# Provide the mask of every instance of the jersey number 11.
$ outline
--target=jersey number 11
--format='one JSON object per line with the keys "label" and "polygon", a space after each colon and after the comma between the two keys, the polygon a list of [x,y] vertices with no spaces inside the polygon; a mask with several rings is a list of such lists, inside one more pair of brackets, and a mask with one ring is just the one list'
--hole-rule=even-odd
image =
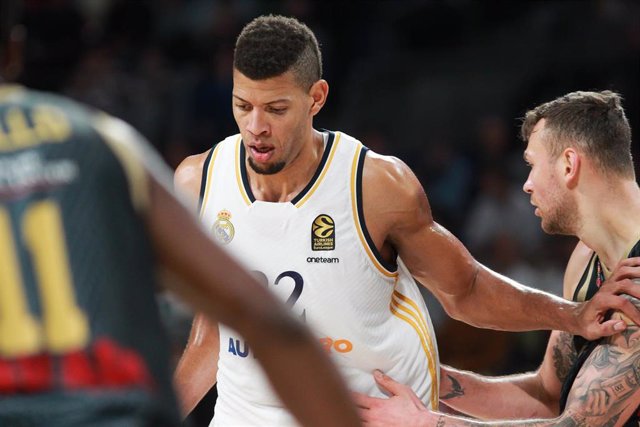
{"label": "jersey number 11", "polygon": [[[9,211],[0,207],[0,259],[2,263],[0,270],[0,356],[9,358],[33,355],[43,351],[58,354],[82,348],[86,345],[89,339],[89,330],[87,317],[76,304],[67,254],[62,220],[59,205],[49,200],[32,202],[26,209],[20,221],[21,236],[13,236]],[[35,273],[42,310],[41,322],[30,312],[16,248],[16,239],[22,238],[31,258]]]}

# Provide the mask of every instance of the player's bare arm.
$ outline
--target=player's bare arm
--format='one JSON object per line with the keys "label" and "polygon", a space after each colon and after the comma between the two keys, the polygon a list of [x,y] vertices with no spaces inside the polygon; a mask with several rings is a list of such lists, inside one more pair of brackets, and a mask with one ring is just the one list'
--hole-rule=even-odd
{"label": "player's bare arm", "polygon": [[624,322],[612,321],[601,323],[607,310],[612,308],[621,310],[636,322],[640,323],[640,312],[627,300],[616,294],[626,291],[640,298],[640,290],[629,283],[606,286],[589,303],[576,304],[537,290],[523,286],[493,271],[476,261],[457,238],[433,219],[427,197],[417,178],[405,164],[396,158],[371,154],[366,159],[363,181],[363,194],[366,223],[373,240],[384,257],[391,257],[396,250],[414,277],[434,294],[452,317],[476,326],[495,329],[519,331],[538,329],[552,329],[563,330],[590,338],[616,333],[616,328],[625,328]]}
{"label": "player's bare arm", "polygon": [[194,318],[188,341],[184,352],[179,361],[174,374],[174,383],[180,402],[183,416],[188,415],[216,382],[218,362],[219,342],[218,324],[211,322],[203,313],[197,313]]}
{"label": "player's bare arm", "polygon": [[[535,372],[499,377],[488,377],[469,372],[458,370],[442,365],[441,376],[440,397],[442,402],[462,413],[481,419],[522,419],[538,417],[547,418],[556,417],[559,413],[558,405],[562,385],[577,357],[572,334],[562,331],[553,331],[550,336],[544,357],[540,367]],[[577,284],[593,253],[587,246],[579,242],[570,259],[565,272],[563,297],[571,300]],[[492,405],[487,405],[486,401],[491,401]]]}
{"label": "player's bare arm", "polygon": [[[216,382],[219,348],[219,337],[218,326],[201,313],[197,313],[194,317],[188,342],[175,370],[174,375],[174,382],[180,403],[183,416],[188,415]],[[206,152],[190,156],[184,159],[177,168],[174,177],[174,184],[175,188],[190,196],[187,202],[190,203],[189,208],[195,213],[197,209],[197,203],[199,196],[204,165],[210,150]]]}
{"label": "player's bare arm", "polygon": [[[608,425],[605,414],[599,419],[589,420],[576,409],[568,407],[587,398],[575,398],[570,395],[567,409],[559,418],[559,404],[561,388],[577,358],[572,335],[566,332],[554,331],[551,335],[542,365],[536,372],[499,378],[484,377],[470,372],[459,371],[445,366],[441,369],[440,397],[443,402],[457,410],[480,419],[510,419],[514,421],[485,423],[447,416],[437,418],[427,411],[409,388],[394,381],[386,375],[377,375],[376,380],[381,387],[389,391],[390,399],[379,399],[361,395],[356,395],[362,419],[372,425],[397,425],[394,420],[399,419],[411,425],[433,425],[437,422],[443,425]],[[572,294],[578,279],[592,253],[590,249],[579,243],[570,260],[565,277],[565,296]],[[629,259],[619,263],[609,280],[625,280],[637,273],[637,261]],[[637,338],[637,326],[631,324],[627,330],[606,340],[608,350],[621,336],[631,336],[630,341]],[[606,373],[605,365],[621,365],[618,360],[610,357],[606,360],[600,357],[601,367],[592,371],[595,378]],[[602,403],[612,401],[610,396],[597,389],[591,388],[592,402]],[[574,394],[580,383],[579,376],[573,386]],[[635,400],[629,405],[634,408],[638,405]],[[595,396],[606,397],[596,401]],[[551,420],[540,419],[556,417]],[[590,385],[597,384],[591,380]],[[586,364],[582,371],[588,368]]]}
{"label": "player's bare arm", "polygon": [[[436,417],[429,415],[424,418],[427,422],[431,422],[438,426],[542,426],[622,426],[637,408],[640,403],[640,328],[636,325],[630,325],[627,329],[619,334],[605,339],[591,354],[580,371],[574,383],[568,398],[566,409],[561,416],[548,420],[529,420],[506,422],[482,422],[443,415]],[[640,301],[629,296],[636,306],[640,307]]]}

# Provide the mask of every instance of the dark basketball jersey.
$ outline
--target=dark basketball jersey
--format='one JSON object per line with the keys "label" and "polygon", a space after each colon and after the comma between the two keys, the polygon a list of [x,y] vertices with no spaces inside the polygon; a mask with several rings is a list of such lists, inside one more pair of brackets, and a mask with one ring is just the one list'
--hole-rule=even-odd
{"label": "dark basketball jersey", "polygon": [[[573,296],[573,300],[579,302],[583,302],[591,299],[599,289],[605,279],[601,263],[598,256],[594,253],[591,258],[582,276]],[[581,368],[589,356],[603,340],[588,341],[579,336],[574,336],[574,343],[578,356],[567,377],[562,387],[560,406],[561,413],[564,410],[570,390]],[[640,407],[636,411],[624,425],[628,427],[640,425]],[[637,242],[628,255],[629,258],[640,256],[640,241]]]}
{"label": "dark basketball jersey", "polygon": [[156,279],[154,261],[142,219],[147,193],[144,168],[130,152],[139,141],[129,141],[136,134],[121,122],[103,114],[94,112],[63,98],[29,91],[19,86],[0,86],[0,425],[155,425],[176,425],[178,417],[170,380],[168,346],[155,302]]}

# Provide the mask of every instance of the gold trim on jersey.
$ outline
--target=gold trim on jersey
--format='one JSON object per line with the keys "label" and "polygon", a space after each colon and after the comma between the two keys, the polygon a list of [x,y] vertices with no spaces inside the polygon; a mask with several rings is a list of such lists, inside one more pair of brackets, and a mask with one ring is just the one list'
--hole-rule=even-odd
{"label": "gold trim on jersey", "polygon": [[208,200],[209,191],[211,187],[211,178],[213,170],[213,166],[215,162],[217,156],[220,150],[221,142],[213,148],[213,152],[210,160],[208,164],[207,177],[205,183],[205,189],[202,204],[200,211],[200,218],[203,217]]}
{"label": "gold trim on jersey", "polygon": [[417,333],[426,356],[431,382],[431,390],[430,401],[433,409],[438,409],[438,393],[439,389],[438,380],[436,369],[436,364],[434,360],[436,354],[429,329],[418,305],[406,296],[394,289],[390,305],[390,309],[393,314],[410,325]]}
{"label": "gold trim on jersey", "polygon": [[326,174],[329,169],[331,163],[337,150],[337,147],[340,141],[341,132],[336,132],[334,141],[330,151],[329,156],[323,167],[323,169],[310,190],[307,193],[304,197],[295,204],[296,207],[301,207],[311,196],[317,189],[320,184],[323,180]]}
{"label": "gold trim on jersey", "polygon": [[142,162],[141,153],[137,152],[136,145],[141,137],[127,124],[122,121],[104,113],[100,113],[95,116],[94,127],[108,147],[109,147],[121,164],[125,172],[129,186],[130,193],[132,201],[136,209],[140,211],[145,209],[149,206],[150,200],[148,179],[147,172]]}
{"label": "gold trim on jersey", "polygon": [[24,87],[20,85],[14,84],[8,84],[4,83],[6,84],[0,84],[0,100],[9,96],[16,94],[23,93],[24,91]]}
{"label": "gold trim on jersey", "polygon": [[351,183],[350,188],[351,192],[352,210],[356,229],[361,242],[368,256],[376,268],[385,276],[391,278],[396,278],[398,275],[398,271],[394,272],[390,271],[381,264],[376,257],[369,246],[364,235],[361,225],[361,221],[358,213],[357,202],[357,191],[356,187],[357,177],[358,161],[361,151],[366,148],[361,144],[360,144],[354,155],[352,164],[351,177]]}
{"label": "gold trim on jersey", "polygon": [[236,143],[236,157],[235,155],[236,160],[235,164],[236,172],[236,176],[238,187],[243,198],[247,206],[251,206],[251,201],[247,193],[242,181],[242,177],[240,164],[246,160],[240,157],[242,142],[240,134]]}
{"label": "gold trim on jersey", "polygon": [[576,297],[576,301],[585,302],[587,293],[588,292],[590,283],[595,270],[595,262],[597,258],[595,252],[591,257],[588,266],[588,274],[584,281],[580,282],[578,285],[580,288]]}

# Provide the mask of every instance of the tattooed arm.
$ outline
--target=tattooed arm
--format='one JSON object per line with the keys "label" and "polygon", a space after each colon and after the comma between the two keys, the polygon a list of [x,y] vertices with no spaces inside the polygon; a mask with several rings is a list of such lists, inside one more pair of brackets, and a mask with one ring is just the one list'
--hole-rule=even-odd
{"label": "tattooed arm", "polygon": [[447,366],[441,366],[440,397],[441,402],[458,411],[482,419],[519,419],[536,417],[547,418],[557,416],[561,386],[576,357],[571,335],[565,332],[553,331],[550,337],[545,356],[540,368],[535,372],[499,377],[487,377],[470,372],[457,370]]}
{"label": "tattooed arm", "polygon": [[[558,405],[562,385],[576,357],[572,334],[553,330],[550,336],[543,361],[538,371],[502,377],[487,377],[468,372],[460,371],[444,366],[441,371],[440,398],[443,403],[460,412],[482,419],[523,419],[537,417],[549,418],[557,416],[559,412]],[[564,280],[564,298],[572,299],[575,288],[593,253],[585,244],[578,243],[567,265]]]}
{"label": "tattooed arm", "polygon": [[[609,427],[622,426],[637,409],[640,404],[640,327],[630,324],[625,331],[615,336],[603,340],[590,355],[581,369],[571,389],[565,410],[559,417],[549,420],[527,420],[500,422],[484,422],[422,411],[422,421],[424,425],[451,426],[605,426]],[[640,300],[629,297],[636,306],[640,307]],[[614,316],[622,317],[618,313]]]}

